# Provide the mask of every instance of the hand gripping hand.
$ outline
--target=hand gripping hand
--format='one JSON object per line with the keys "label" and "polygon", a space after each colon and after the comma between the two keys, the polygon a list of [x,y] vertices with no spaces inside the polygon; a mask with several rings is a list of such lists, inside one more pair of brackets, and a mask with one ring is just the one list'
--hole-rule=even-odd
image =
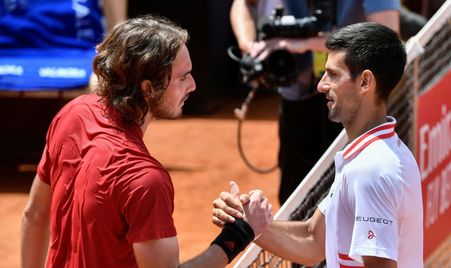
{"label": "hand gripping hand", "polygon": [[212,222],[219,227],[224,227],[225,223],[231,222],[229,223],[235,222],[235,218],[242,219],[246,221],[252,228],[256,237],[272,222],[273,216],[271,210],[272,206],[261,190],[254,190],[246,194],[239,195],[239,187],[235,182],[231,181],[229,185],[231,188],[230,192],[221,192],[218,198],[213,201]]}

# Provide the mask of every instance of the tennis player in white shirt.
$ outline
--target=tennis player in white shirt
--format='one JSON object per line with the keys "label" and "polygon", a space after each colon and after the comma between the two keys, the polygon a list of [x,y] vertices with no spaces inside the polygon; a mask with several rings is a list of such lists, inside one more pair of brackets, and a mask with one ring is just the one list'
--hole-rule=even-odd
{"label": "tennis player in white shirt", "polygon": [[[343,124],[350,142],[346,147],[335,155],[335,179],[328,195],[319,205],[313,216],[305,222],[296,221],[274,222],[254,242],[263,248],[285,259],[305,265],[313,265],[326,259],[328,268],[371,267],[383,268],[387,267],[414,268],[423,267],[423,243],[421,181],[418,166],[412,154],[394,131],[396,121],[393,117],[387,116],[386,103],[390,93],[402,77],[406,61],[405,49],[397,34],[387,27],[374,23],[365,22],[344,27],[329,36],[326,43],[329,52],[324,74],[318,85],[318,91],[325,94],[328,101],[329,119]],[[247,202],[248,194],[238,195],[239,187],[232,182],[232,192],[223,192],[214,202],[213,223],[221,227],[226,222],[242,217],[242,204]]]}

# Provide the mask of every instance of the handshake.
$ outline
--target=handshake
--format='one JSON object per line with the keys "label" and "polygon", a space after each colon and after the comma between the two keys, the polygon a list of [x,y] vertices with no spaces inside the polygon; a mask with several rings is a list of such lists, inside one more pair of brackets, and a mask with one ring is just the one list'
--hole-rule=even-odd
{"label": "handshake", "polygon": [[246,194],[240,194],[238,185],[233,180],[229,184],[231,189],[230,192],[221,192],[218,198],[213,201],[212,218],[212,222],[219,227],[223,227],[230,223],[234,223],[238,220],[243,220],[252,228],[255,237],[261,234],[271,223],[273,219],[272,211],[272,206],[261,190],[253,190]]}

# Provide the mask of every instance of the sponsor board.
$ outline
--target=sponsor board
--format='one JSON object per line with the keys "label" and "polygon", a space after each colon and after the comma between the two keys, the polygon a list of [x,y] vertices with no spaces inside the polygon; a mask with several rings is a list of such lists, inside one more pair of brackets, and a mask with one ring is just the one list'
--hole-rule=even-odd
{"label": "sponsor board", "polygon": [[418,162],[422,179],[422,187],[424,214],[424,258],[426,260],[444,243],[451,233],[451,124],[451,71],[448,71],[442,78],[422,94],[418,97],[416,129],[416,158]]}

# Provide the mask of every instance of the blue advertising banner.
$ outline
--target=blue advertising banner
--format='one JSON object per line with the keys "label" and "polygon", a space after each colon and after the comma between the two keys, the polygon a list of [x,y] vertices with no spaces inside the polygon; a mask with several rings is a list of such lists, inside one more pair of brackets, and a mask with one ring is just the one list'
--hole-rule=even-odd
{"label": "blue advertising banner", "polygon": [[95,45],[100,42],[104,31],[102,11],[99,6],[98,0],[0,0],[0,90],[16,90],[65,89],[82,87],[87,85],[92,71],[91,63],[95,53]]}

